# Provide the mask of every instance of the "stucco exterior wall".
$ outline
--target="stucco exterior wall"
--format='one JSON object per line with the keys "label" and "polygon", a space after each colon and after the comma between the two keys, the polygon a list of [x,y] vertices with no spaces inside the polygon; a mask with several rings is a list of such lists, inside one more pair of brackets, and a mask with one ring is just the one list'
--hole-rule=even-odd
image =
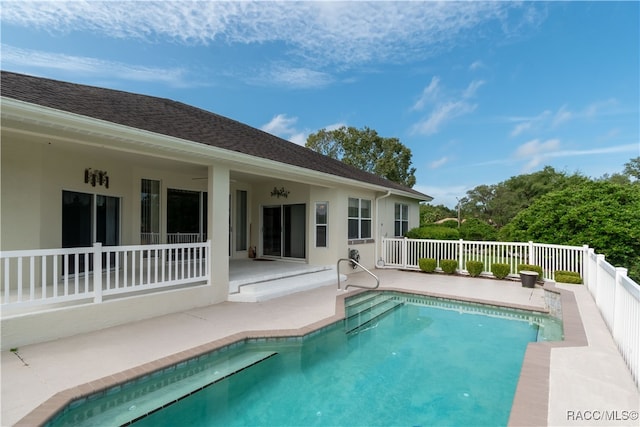
{"label": "stucco exterior wall", "polygon": [[1,161],[0,168],[1,179],[0,190],[1,197],[0,208],[0,228],[2,235],[0,246],[1,250],[14,250],[39,248],[41,240],[41,202],[43,166],[43,156],[40,144],[23,141],[11,141],[3,138],[0,144],[1,151],[0,156]]}
{"label": "stucco exterior wall", "polygon": [[178,312],[209,305],[216,302],[213,290],[210,286],[201,286],[142,295],[102,302],[97,310],[95,304],[87,304],[60,309],[48,310],[21,316],[16,316],[2,319],[1,338],[1,350],[5,351],[14,348],[31,344],[103,329],[136,321]]}

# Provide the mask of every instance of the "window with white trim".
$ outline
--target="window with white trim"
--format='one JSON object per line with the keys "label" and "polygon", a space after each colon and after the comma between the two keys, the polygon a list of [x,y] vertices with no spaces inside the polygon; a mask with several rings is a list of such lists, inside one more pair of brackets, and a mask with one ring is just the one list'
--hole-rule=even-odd
{"label": "window with white trim", "polygon": [[355,198],[349,198],[348,203],[348,239],[370,239],[372,235],[371,200]]}
{"label": "window with white trim", "polygon": [[328,215],[328,202],[315,202],[315,224],[316,234],[315,247],[327,247]]}
{"label": "window with white trim", "polygon": [[408,230],[408,204],[395,203],[395,218],[394,237],[404,237]]}

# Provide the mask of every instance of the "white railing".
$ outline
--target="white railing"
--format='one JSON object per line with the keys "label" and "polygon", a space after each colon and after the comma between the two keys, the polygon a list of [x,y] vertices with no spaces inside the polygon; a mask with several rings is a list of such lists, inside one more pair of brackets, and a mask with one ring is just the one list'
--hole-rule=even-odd
{"label": "white railing", "polygon": [[640,387],[640,286],[628,277],[626,268],[612,266],[605,259],[604,255],[596,254],[593,249],[587,249],[586,268],[587,273],[584,281],[595,301],[607,326],[611,332],[617,346],[632,374],[636,385]]}
{"label": "white railing", "polygon": [[544,279],[553,279],[555,272],[561,270],[578,272],[592,295],[613,338],[630,370],[636,385],[640,387],[640,286],[627,276],[627,269],[613,266],[605,261],[604,255],[599,255],[586,245],[579,247],[536,243],[463,241],[414,239],[400,238],[382,238],[382,268],[397,268],[419,270],[419,258],[434,258],[439,264],[442,259],[458,259],[458,271],[466,273],[465,263],[470,260],[484,262],[485,275],[490,273],[492,263],[508,263],[511,267],[511,274],[517,274],[517,264],[530,264],[542,266]]}
{"label": "white railing", "polygon": [[91,247],[59,249],[0,251],[0,302],[3,310],[24,307],[31,307],[85,300],[100,303],[104,297],[178,285],[208,282],[211,241],[201,243],[124,246],[103,246],[98,242]]}
{"label": "white railing", "polygon": [[[166,239],[167,243],[171,244],[184,243],[196,243],[204,241],[204,237],[203,233],[166,233]],[[161,234],[156,232],[148,232],[146,233],[140,233],[140,243],[145,245],[152,244],[161,244]]]}
{"label": "white railing", "polygon": [[492,263],[506,263],[510,265],[512,274],[516,274],[518,264],[532,264],[541,266],[544,273],[544,278],[552,279],[555,271],[560,270],[576,271],[582,275],[583,271],[583,260],[586,247],[541,244],[535,243],[450,240],[436,240],[397,238],[383,238],[382,245],[382,259],[385,267],[419,270],[419,258],[432,258],[439,262],[445,259],[453,259],[458,261],[458,270],[466,273],[466,262],[471,260],[483,262],[486,274],[490,273]]}
{"label": "white railing", "polygon": [[173,244],[182,243],[193,243],[200,242],[204,239],[201,233],[167,233],[167,243]]}

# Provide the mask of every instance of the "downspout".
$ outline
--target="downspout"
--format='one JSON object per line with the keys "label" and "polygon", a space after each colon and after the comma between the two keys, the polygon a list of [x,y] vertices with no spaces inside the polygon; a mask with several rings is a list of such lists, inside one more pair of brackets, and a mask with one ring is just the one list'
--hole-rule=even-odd
{"label": "downspout", "polygon": [[374,237],[375,241],[374,256],[375,260],[374,267],[378,269],[378,262],[380,261],[379,256],[379,250],[381,243],[380,237],[381,231],[380,231],[383,224],[380,223],[379,214],[379,201],[391,195],[391,191],[389,189],[386,194],[376,198],[375,201],[375,209],[376,219],[377,225],[375,231],[376,235]]}

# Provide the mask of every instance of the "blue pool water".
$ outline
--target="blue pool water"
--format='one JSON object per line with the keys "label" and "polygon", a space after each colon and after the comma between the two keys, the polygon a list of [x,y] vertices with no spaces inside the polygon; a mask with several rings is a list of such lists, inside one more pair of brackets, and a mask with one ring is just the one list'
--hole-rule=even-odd
{"label": "blue pool water", "polygon": [[[146,380],[137,385],[116,404],[107,403],[124,390],[119,389],[95,399],[77,403],[75,408],[69,408],[51,425],[85,425],[124,424],[142,408],[155,408],[166,403],[144,395],[160,388],[155,384],[164,384],[168,391],[157,393],[165,398],[173,393],[175,402],[156,412],[144,409],[146,415],[135,422],[134,426],[365,426],[506,425],[527,343],[541,339],[538,323],[547,325],[546,339],[562,338],[557,322],[545,316],[428,299],[394,297],[402,303],[384,315],[345,333],[346,320],[304,339],[256,340],[227,349]],[[190,376],[203,378],[208,378],[192,388],[201,390],[186,397],[181,380]]]}

